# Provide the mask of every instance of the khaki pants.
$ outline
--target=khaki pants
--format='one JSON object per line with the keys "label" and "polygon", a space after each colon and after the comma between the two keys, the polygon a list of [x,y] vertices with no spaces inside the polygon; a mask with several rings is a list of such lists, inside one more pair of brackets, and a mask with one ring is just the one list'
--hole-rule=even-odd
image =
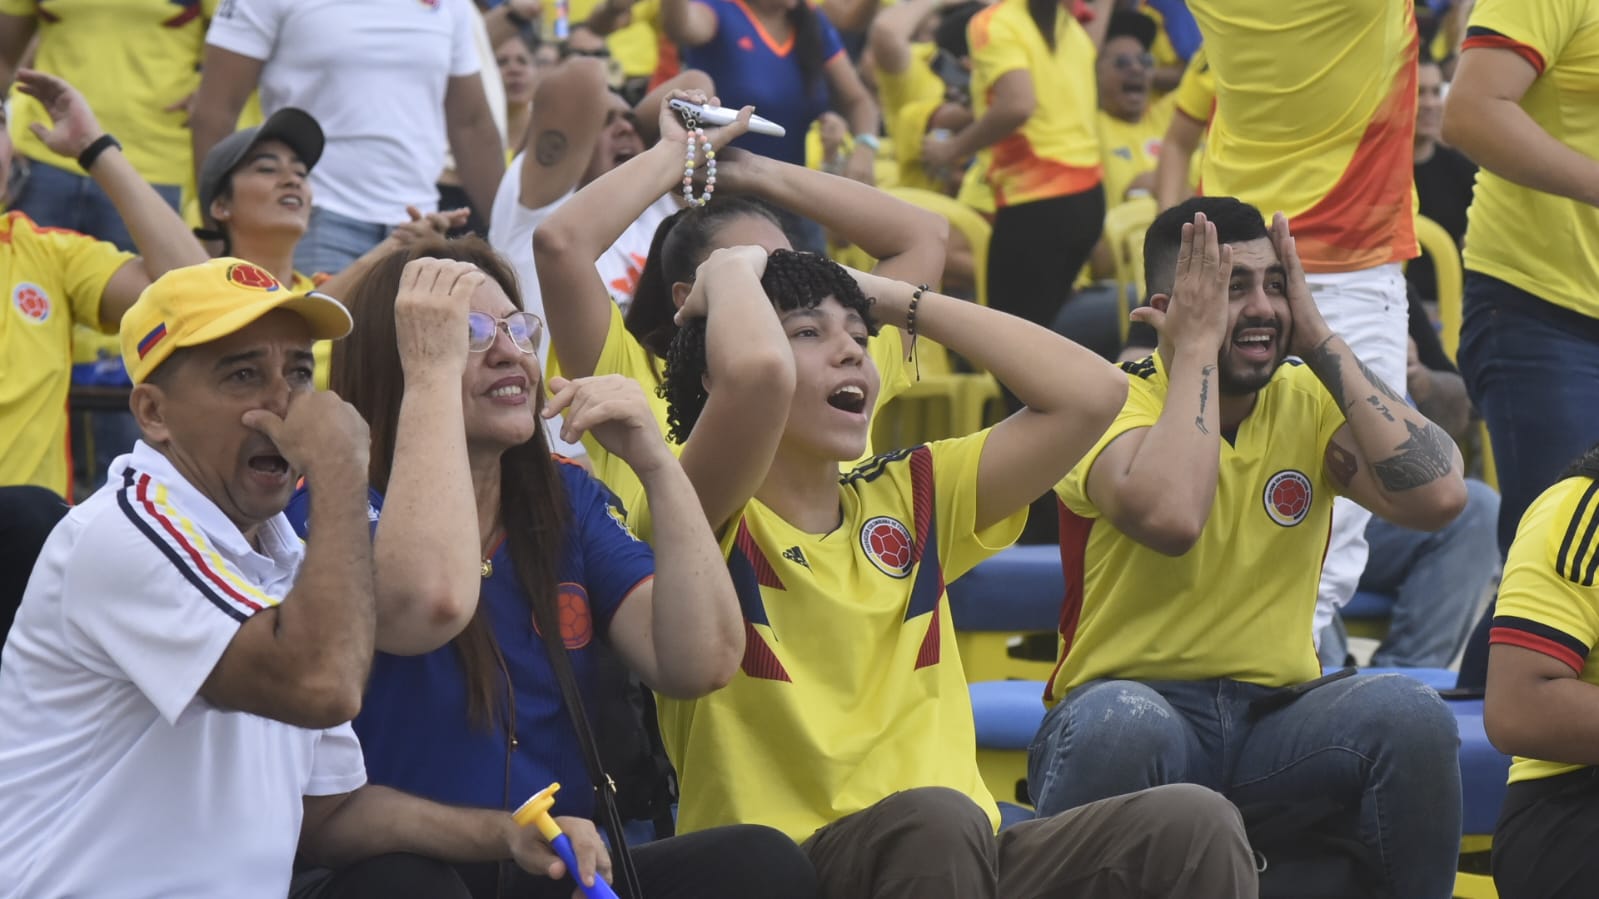
{"label": "khaki pants", "polygon": [[1255,899],[1258,879],[1238,811],[1216,792],[1192,785],[1169,785],[1095,802],[1049,818],[1017,824],[995,838],[985,813],[965,795],[944,788],[923,788],[898,793],[819,830],[803,846],[815,866],[825,899],[1233,899]]}

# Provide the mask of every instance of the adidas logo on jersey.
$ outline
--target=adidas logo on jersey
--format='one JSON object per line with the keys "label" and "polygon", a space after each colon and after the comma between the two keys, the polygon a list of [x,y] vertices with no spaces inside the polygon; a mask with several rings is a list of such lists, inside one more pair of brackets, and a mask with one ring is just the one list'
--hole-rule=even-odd
{"label": "adidas logo on jersey", "polygon": [[782,552],[782,557],[787,560],[796,563],[810,571],[810,567],[800,547],[797,545],[789,547]]}

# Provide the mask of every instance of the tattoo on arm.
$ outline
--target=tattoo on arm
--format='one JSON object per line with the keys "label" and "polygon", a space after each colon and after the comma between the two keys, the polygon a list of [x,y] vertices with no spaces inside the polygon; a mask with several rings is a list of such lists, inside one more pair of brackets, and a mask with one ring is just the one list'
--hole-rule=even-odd
{"label": "tattoo on arm", "polygon": [[1388,408],[1377,395],[1371,395],[1367,397],[1366,402],[1370,405],[1388,421],[1392,423],[1396,420]]}
{"label": "tattoo on arm", "polygon": [[568,146],[568,141],[566,136],[563,132],[555,130],[545,130],[538,135],[535,144],[535,158],[541,166],[549,167],[558,164],[565,156]]}
{"label": "tattoo on arm", "polygon": [[1342,361],[1330,345],[1334,337],[1329,337],[1305,355],[1305,361],[1318,376],[1334,399],[1340,410],[1346,409],[1349,405],[1346,399],[1343,381]]}
{"label": "tattoo on arm", "polygon": [[1329,475],[1342,487],[1348,487],[1358,472],[1358,460],[1355,454],[1335,442],[1329,442],[1324,455],[1324,464]]}
{"label": "tattoo on arm", "polygon": [[1398,394],[1382,379],[1363,362],[1357,356],[1355,360],[1360,373],[1366,378],[1375,389],[1392,402],[1405,404],[1404,398]]}
{"label": "tattoo on arm", "polygon": [[1409,432],[1409,438],[1397,447],[1397,453],[1387,459],[1374,463],[1373,469],[1384,489],[1393,492],[1402,491],[1426,485],[1450,473],[1453,459],[1452,442],[1446,433],[1436,424],[1427,421],[1423,427],[1408,419],[1404,422]]}
{"label": "tattoo on arm", "polygon": [[1216,369],[1215,364],[1203,366],[1201,372],[1202,378],[1200,390],[1199,413],[1195,420],[1196,427],[1203,434],[1209,435],[1210,432],[1204,421],[1204,415],[1207,408],[1211,377]]}

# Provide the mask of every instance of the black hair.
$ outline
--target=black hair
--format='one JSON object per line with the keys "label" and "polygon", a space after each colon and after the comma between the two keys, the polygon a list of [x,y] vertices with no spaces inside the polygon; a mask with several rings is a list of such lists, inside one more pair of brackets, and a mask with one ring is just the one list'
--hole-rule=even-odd
{"label": "black hair", "polygon": [[799,0],[786,13],[793,29],[795,58],[799,64],[804,92],[808,96],[813,94],[820,81],[826,60],[823,55],[823,33],[818,11],[812,9],[809,0]]}
{"label": "black hair", "polygon": [[1599,480],[1599,443],[1596,443],[1559,475],[1556,481],[1574,477],[1584,477]]}
{"label": "black hair", "polygon": [[[814,308],[831,296],[847,309],[860,314],[871,336],[877,335],[878,326],[871,312],[872,301],[866,297],[853,277],[839,264],[825,257],[802,251],[778,250],[769,257],[761,283],[768,298],[779,312]],[[665,376],[658,392],[668,403],[668,440],[680,444],[686,441],[704,408],[708,395],[704,385],[704,376],[707,369],[705,319],[693,319],[678,330],[666,355]]]}
{"label": "black hair", "polygon": [[1060,12],[1060,0],[1027,0],[1026,6],[1033,21],[1051,52],[1055,50],[1055,34],[1057,19]]}
{"label": "black hair", "polygon": [[971,19],[989,5],[978,0],[963,3],[947,7],[943,11],[934,34],[934,42],[937,47],[959,60],[970,56],[968,28]]}
{"label": "black hair", "polygon": [[1270,237],[1264,218],[1257,208],[1232,197],[1200,197],[1192,198],[1160,214],[1147,230],[1143,246],[1146,298],[1155,294],[1170,294],[1174,283],[1176,262],[1180,250],[1183,224],[1192,223],[1196,213],[1203,213],[1216,228],[1219,244],[1234,244]]}
{"label": "black hair", "polygon": [[718,231],[730,221],[743,216],[758,216],[781,228],[776,212],[755,199],[738,196],[715,196],[707,205],[686,207],[665,219],[657,228],[625,319],[625,327],[644,347],[657,357],[665,357],[677,331],[674,319],[676,308],[672,294],[673,284],[680,282],[692,282],[697,268],[712,252],[712,241]]}
{"label": "black hair", "polygon": [[1138,41],[1147,52],[1152,47],[1156,39],[1158,27],[1152,18],[1137,11],[1118,9],[1111,14],[1104,40],[1106,42],[1117,37],[1130,37]]}

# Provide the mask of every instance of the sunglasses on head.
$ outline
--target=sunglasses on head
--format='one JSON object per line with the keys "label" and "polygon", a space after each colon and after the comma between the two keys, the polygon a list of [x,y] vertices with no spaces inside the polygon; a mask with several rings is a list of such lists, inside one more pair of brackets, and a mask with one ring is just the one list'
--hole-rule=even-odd
{"label": "sunglasses on head", "polygon": [[474,311],[468,313],[468,350],[477,353],[486,352],[493,344],[499,330],[503,329],[516,347],[523,353],[530,354],[536,352],[545,325],[537,315],[527,312],[515,312],[497,320],[486,313]]}

